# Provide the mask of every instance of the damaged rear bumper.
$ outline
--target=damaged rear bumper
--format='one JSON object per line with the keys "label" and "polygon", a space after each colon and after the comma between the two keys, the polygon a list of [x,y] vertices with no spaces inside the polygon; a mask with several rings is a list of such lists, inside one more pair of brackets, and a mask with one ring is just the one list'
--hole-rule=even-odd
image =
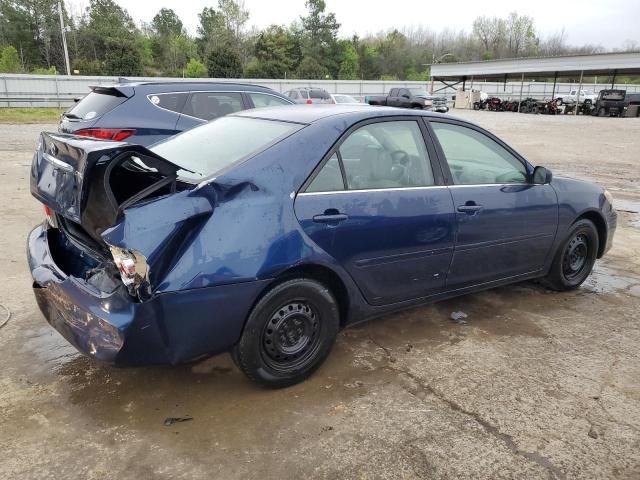
{"label": "damaged rear bumper", "polygon": [[[50,232],[56,231],[45,223],[35,228],[28,237],[27,256],[33,279],[34,293],[39,307],[49,324],[81,352],[102,362],[116,365],[177,364],[205,355],[226,351],[238,341],[251,304],[269,281],[255,281],[157,294],[145,302],[136,302],[122,285],[110,292],[103,292],[81,279],[68,274],[55,261],[50,248]],[[85,255],[79,250],[70,250],[67,255]]]}

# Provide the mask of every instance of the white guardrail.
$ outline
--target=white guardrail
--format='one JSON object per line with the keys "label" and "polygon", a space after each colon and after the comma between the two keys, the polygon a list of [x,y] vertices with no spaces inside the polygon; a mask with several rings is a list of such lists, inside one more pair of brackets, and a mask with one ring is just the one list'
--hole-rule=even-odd
{"label": "white guardrail", "polygon": [[[103,85],[111,85],[118,82],[119,77],[103,76],[65,76],[14,74],[0,74],[0,107],[67,107],[72,104],[74,99],[87,94],[90,86]],[[179,82],[183,81],[249,83],[269,87],[281,93],[296,87],[321,87],[332,93],[348,94],[362,100],[369,96],[386,94],[391,88],[402,87],[421,87],[429,92],[431,82],[397,81],[301,80],[281,79],[234,79],[146,77],[126,77],[131,81],[168,81]],[[497,96],[506,99],[518,99],[520,94],[520,81],[500,82],[474,82],[466,81],[466,89],[481,90],[491,96]],[[522,91],[523,98],[532,97],[539,99],[551,99],[553,82],[525,82]],[[436,94],[445,95],[450,101],[457,90],[435,81]],[[577,83],[556,83],[556,97],[560,94],[567,94],[569,90],[577,88]],[[611,88],[610,84],[583,83],[583,89],[597,92],[602,89]],[[614,88],[620,88],[632,92],[640,92],[640,85],[626,84],[616,84]],[[463,83],[458,83],[455,88],[461,88]]]}

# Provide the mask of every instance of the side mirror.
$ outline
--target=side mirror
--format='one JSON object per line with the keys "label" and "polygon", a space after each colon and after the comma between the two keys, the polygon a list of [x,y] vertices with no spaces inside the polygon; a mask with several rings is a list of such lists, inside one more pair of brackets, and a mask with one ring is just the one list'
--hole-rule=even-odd
{"label": "side mirror", "polygon": [[552,176],[552,172],[544,167],[540,166],[535,166],[532,177],[532,184],[547,184],[551,182],[553,177]]}

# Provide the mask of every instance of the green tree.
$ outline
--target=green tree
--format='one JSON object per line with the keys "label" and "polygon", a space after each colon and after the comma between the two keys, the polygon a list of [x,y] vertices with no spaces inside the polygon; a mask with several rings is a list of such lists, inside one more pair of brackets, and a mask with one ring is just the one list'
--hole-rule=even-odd
{"label": "green tree", "polygon": [[121,76],[140,76],[142,73],[142,64],[141,60],[140,49],[136,48],[136,44],[128,39],[119,39],[111,37],[105,40],[105,48],[104,73],[108,75]]}
{"label": "green tree", "polygon": [[19,73],[22,69],[21,65],[16,48],[12,46],[4,46],[0,52],[0,72],[5,73]]}
{"label": "green tree", "polygon": [[203,78],[207,77],[208,72],[206,66],[195,58],[191,58],[187,64],[184,72],[186,77],[191,78]]}
{"label": "green tree", "polygon": [[235,41],[239,41],[241,38],[242,31],[249,18],[249,12],[245,9],[243,1],[227,0],[219,0],[218,4],[219,12],[223,19],[226,31]]}
{"label": "green tree", "polygon": [[55,66],[51,66],[53,67],[47,68],[39,67],[32,70],[31,72],[32,74],[43,75],[57,75],[57,70]]}
{"label": "green tree", "polygon": [[264,31],[260,33],[255,42],[253,53],[254,57],[245,70],[245,74],[251,78],[282,78],[292,73],[299,62],[300,50],[300,46],[297,37],[282,26],[272,25]]}
{"label": "green tree", "polygon": [[361,78],[368,79],[378,79],[382,74],[382,65],[381,58],[378,51],[374,46],[365,44],[361,42],[358,44],[360,70]]}
{"label": "green tree", "polygon": [[358,79],[359,65],[357,52],[354,47],[349,43],[344,49],[342,57],[342,63],[340,64],[340,68],[338,76],[339,79],[349,80],[353,80]]}
{"label": "green tree", "polygon": [[222,44],[211,49],[207,57],[207,70],[210,77],[215,78],[240,78],[243,72],[242,63],[239,55],[235,49],[229,44]]}
{"label": "green tree", "polygon": [[302,79],[325,79],[329,73],[328,69],[325,67],[319,59],[309,56],[305,56],[300,63],[296,71],[297,78]]}
{"label": "green tree", "polygon": [[[308,11],[307,16],[301,17],[302,31],[302,50],[304,66],[301,64],[298,68],[302,78],[308,78],[309,74],[315,71],[326,70],[333,76],[337,76],[340,65],[340,53],[337,36],[340,26],[334,13],[325,13],[326,5],[324,0],[307,0],[305,4]],[[313,61],[319,62],[319,67],[313,67],[309,63]]]}
{"label": "green tree", "polygon": [[178,36],[183,35],[183,23],[173,9],[161,8],[159,12],[153,18],[151,25],[156,34],[161,37]]}
{"label": "green tree", "polygon": [[[0,5],[0,44],[6,44],[14,46],[19,55],[21,65],[23,69],[28,70],[38,66],[49,67],[53,65],[60,67],[64,66],[64,56],[61,38],[57,0],[1,0]],[[63,6],[63,15],[68,24],[69,18]]]}

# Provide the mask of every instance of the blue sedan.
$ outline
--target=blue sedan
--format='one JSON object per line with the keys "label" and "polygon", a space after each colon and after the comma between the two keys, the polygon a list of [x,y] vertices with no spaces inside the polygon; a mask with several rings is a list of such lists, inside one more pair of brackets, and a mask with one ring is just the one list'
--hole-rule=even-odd
{"label": "blue sedan", "polygon": [[327,358],[340,328],[392,311],[523,280],[538,279],[553,290],[575,289],[588,277],[596,261],[610,248],[617,221],[609,192],[586,181],[555,177],[545,167],[534,167],[504,142],[471,122],[428,112],[352,106],[289,106],[247,111],[220,118],[150,147],[57,134],[42,133],[31,170],[31,192],[44,204],[47,220],[31,232],[28,239],[28,256],[36,299],[47,321],[79,350],[100,361],[117,365],[174,364],[229,350],[239,368],[252,380],[271,387],[288,386],[306,378]]}

